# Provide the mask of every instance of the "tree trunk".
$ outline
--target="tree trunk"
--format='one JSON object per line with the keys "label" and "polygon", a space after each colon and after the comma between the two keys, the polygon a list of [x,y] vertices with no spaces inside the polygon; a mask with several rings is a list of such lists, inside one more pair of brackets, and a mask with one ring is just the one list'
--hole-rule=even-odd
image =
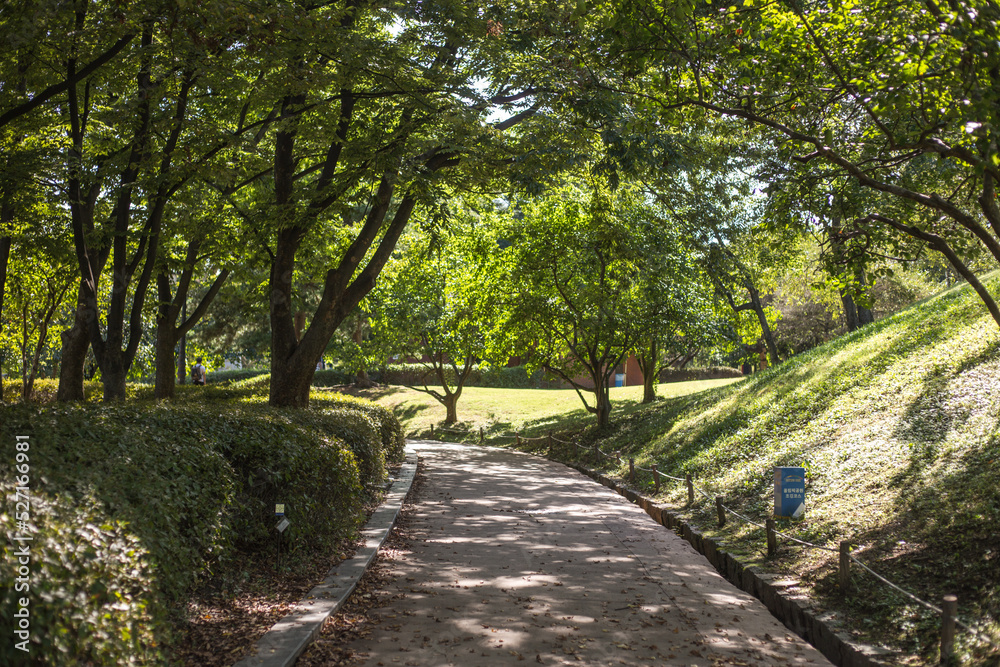
{"label": "tree trunk", "polygon": [[[9,259],[9,252],[11,245],[11,236],[4,236],[0,238],[0,334],[2,334],[3,312],[3,308],[7,270]],[[2,382],[2,371],[3,351],[0,349],[0,403],[4,402]],[[6,209],[1,217],[6,220]]]}
{"label": "tree trunk", "polygon": [[307,362],[304,366],[293,361],[285,363],[277,363],[272,357],[269,391],[269,405],[284,407],[307,407],[309,403],[309,395],[315,371],[315,362],[310,366]]}
{"label": "tree trunk", "polygon": [[865,307],[859,305],[857,306],[858,318],[859,325],[862,326],[873,323],[874,321],[874,316],[873,311]]}
{"label": "tree trunk", "polygon": [[645,372],[643,375],[644,386],[642,403],[647,404],[655,401],[656,396],[655,391],[655,382],[656,378],[654,373],[647,374]]}
{"label": "tree trunk", "polygon": [[[858,305],[857,309],[858,321],[860,327],[874,322],[874,316],[872,311],[868,308]],[[863,287],[867,284],[864,272],[859,271],[857,277],[858,283]]]}
{"label": "tree trunk", "polygon": [[600,387],[595,391],[597,398],[596,414],[597,418],[597,424],[599,429],[603,429],[610,425],[611,405],[608,386],[605,383],[604,386]]}
{"label": "tree trunk", "polygon": [[[365,368],[363,366],[356,371],[355,386],[362,388],[369,388],[373,386]],[[360,316],[356,320],[355,328],[352,335],[353,341],[360,347],[363,341],[362,320]]]}
{"label": "tree trunk", "polygon": [[124,401],[127,395],[126,389],[127,373],[124,356],[119,350],[105,356],[103,364],[99,364],[102,373],[103,391],[103,400],[107,402]]}
{"label": "tree trunk", "polygon": [[658,360],[659,356],[655,340],[651,341],[648,349],[644,354],[640,354],[637,359],[643,378],[643,396],[642,403],[647,404],[655,401],[655,388]]}
{"label": "tree trunk", "polygon": [[770,354],[772,366],[778,364],[780,360],[774,340],[773,333],[769,327],[760,297],[759,292],[749,279],[743,282],[750,295],[750,300],[762,330],[762,336],[766,345],[767,349]]}
{"label": "tree trunk", "polygon": [[[186,332],[180,336],[178,359],[177,360],[177,380],[180,385],[185,385],[187,377],[186,346]],[[182,306],[182,320],[187,320],[187,305],[185,299]]]}
{"label": "tree trunk", "polygon": [[[2,333],[3,312],[6,278],[9,259],[9,253],[12,242],[11,236],[2,236],[0,239],[0,333]],[[0,217],[6,218],[6,210],[3,216]]]}
{"label": "tree trunk", "polygon": [[74,323],[72,327],[61,333],[62,346],[60,370],[57,394],[57,401],[63,402],[84,400],[84,371],[90,342],[87,318],[87,311],[82,288],[78,296],[78,301]]}
{"label": "tree trunk", "polygon": [[159,399],[166,399],[173,398],[175,394],[175,368],[174,364],[175,358],[174,353],[177,342],[177,333],[173,324],[158,317],[157,321],[155,351],[155,375],[154,398]]}
{"label": "tree trunk", "polygon": [[457,412],[457,405],[460,394],[456,393],[450,393],[445,395],[444,399],[442,402],[446,409],[446,415],[445,424],[453,424],[458,421]]}
{"label": "tree trunk", "polygon": [[858,315],[858,309],[850,293],[845,290],[841,291],[841,297],[844,308],[845,320],[848,331],[852,332],[858,329],[860,325]]}

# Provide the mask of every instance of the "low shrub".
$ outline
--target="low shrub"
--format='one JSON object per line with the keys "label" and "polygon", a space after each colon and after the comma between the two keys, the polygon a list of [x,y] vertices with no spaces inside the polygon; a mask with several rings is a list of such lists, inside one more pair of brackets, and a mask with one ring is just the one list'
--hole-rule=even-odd
{"label": "low shrub", "polygon": [[263,547],[274,538],[274,506],[278,503],[286,504],[286,517],[292,522],[285,536],[303,547],[331,546],[356,528],[361,518],[361,486],[357,460],[347,444],[333,429],[333,420],[321,420],[317,411],[280,410],[261,405],[244,405],[230,414],[223,428],[212,429],[211,435],[216,447],[232,467],[238,483],[230,514],[233,535],[239,549],[252,551]]}
{"label": "low shrub", "polygon": [[311,401],[318,406],[327,406],[348,405],[366,413],[375,424],[380,437],[385,460],[389,462],[400,463],[405,457],[405,438],[402,426],[396,416],[389,408],[365,399],[335,392],[325,391],[316,391],[311,396]]}
{"label": "low shrub", "polygon": [[[29,435],[32,494],[47,499],[39,502],[39,557],[53,562],[38,573],[40,585],[31,592],[32,636],[48,643],[38,649],[45,665],[129,664],[147,653],[149,636],[162,634],[152,609],[174,607],[205,576],[240,564],[240,555],[267,549],[274,536],[274,503],[284,503],[291,525],[286,532],[294,549],[330,547],[356,531],[364,513],[357,459],[337,432],[346,416],[322,410],[281,410],[261,404],[210,401],[169,403],[18,405],[0,408],[0,461],[14,461],[16,435]],[[108,608],[97,624],[87,621],[91,600]],[[374,425],[365,421],[370,448],[381,452],[381,441]],[[61,612],[65,604],[80,609],[76,615]],[[360,410],[355,409],[352,426],[364,420]],[[0,519],[6,529],[11,519],[5,513]]]}
{"label": "low shrub", "polygon": [[674,369],[666,369],[662,371],[659,376],[659,382],[685,382],[712,379],[735,378],[743,377],[742,373],[739,369],[723,366],[710,366],[712,367],[687,369],[680,370]]}
{"label": "low shrub", "polygon": [[231,467],[213,445],[209,432],[211,425],[225,426],[219,415],[203,415],[194,410],[171,410],[155,405],[56,405],[43,407],[23,406],[8,409],[0,429],[0,449],[6,460],[12,460],[15,435],[29,435],[32,471],[45,480],[45,490],[78,498],[91,492],[114,519],[126,522],[156,564],[158,588],[169,598],[179,598],[193,584],[197,577],[225,551],[229,536],[227,513],[236,483]]}
{"label": "low shrub", "polygon": [[229,384],[254,378],[258,376],[268,374],[267,369],[239,369],[220,371],[212,371],[207,374],[206,382],[208,385],[217,384]]}
{"label": "low shrub", "polygon": [[318,431],[330,433],[346,442],[356,459],[362,485],[367,489],[381,486],[387,478],[386,457],[377,425],[368,412],[357,406],[345,403],[331,405],[314,405],[313,409],[296,413],[296,421]]}
{"label": "low shrub", "polygon": [[[5,540],[0,575],[0,629],[6,641],[0,642],[0,664],[75,665],[118,665],[161,664],[158,648],[162,614],[153,595],[153,571],[139,539],[120,522],[111,519],[102,503],[89,494],[78,498],[32,489],[30,504],[30,543],[10,540],[20,532],[13,513],[0,513],[0,528],[9,538]],[[24,638],[15,634],[22,599],[27,600],[29,638],[23,652],[17,645]],[[23,551],[28,551],[28,575],[18,580]],[[13,488],[13,476],[1,479],[5,489]]]}
{"label": "low shrub", "polygon": [[326,388],[339,386],[354,383],[357,374],[342,367],[336,367],[331,369],[319,370],[315,372],[312,383],[312,387],[321,387]]}
{"label": "low shrub", "polygon": [[[36,403],[50,403],[55,401],[58,390],[59,381],[55,379],[35,379],[30,400]],[[3,389],[2,394],[4,403],[17,403],[21,401],[22,383],[20,379],[12,378],[5,378],[2,382]],[[84,386],[85,401],[99,401],[103,395],[103,385],[97,381],[85,381]]]}

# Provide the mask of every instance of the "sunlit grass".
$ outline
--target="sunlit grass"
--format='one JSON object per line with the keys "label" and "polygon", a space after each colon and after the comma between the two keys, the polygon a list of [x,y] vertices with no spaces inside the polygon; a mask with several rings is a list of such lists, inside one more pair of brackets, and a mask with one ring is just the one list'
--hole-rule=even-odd
{"label": "sunlit grass", "polygon": [[[475,387],[465,387],[458,405],[459,429],[477,433],[482,427],[487,435],[520,431],[528,435],[539,435],[550,429],[561,431],[582,429],[595,419],[586,411],[578,394],[573,389],[514,389]],[[407,433],[412,436],[429,434],[432,423],[439,432],[444,425],[445,408],[427,393],[404,387],[391,386],[358,393],[392,408],[400,418]],[[741,378],[731,378],[675,383],[664,383],[657,385],[657,395],[666,398],[677,397],[738,382]],[[643,391],[641,386],[611,388],[613,417],[617,418],[634,410],[641,402]],[[584,391],[585,398],[593,406],[593,395]]]}

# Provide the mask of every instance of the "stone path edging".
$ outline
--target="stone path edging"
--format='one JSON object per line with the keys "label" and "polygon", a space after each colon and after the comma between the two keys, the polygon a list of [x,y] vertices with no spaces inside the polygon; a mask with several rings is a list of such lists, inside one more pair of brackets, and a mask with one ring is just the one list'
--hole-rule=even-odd
{"label": "stone path edging", "polygon": [[364,542],[352,558],[341,563],[330,571],[324,581],[310,590],[308,594],[293,607],[293,611],[278,622],[257,642],[255,653],[235,663],[234,667],[290,667],[319,633],[324,622],[342,606],[371,564],[394,525],[402,505],[410,492],[417,467],[417,452],[408,445],[405,461],[383,504],[372,514],[361,533]]}
{"label": "stone path edging", "polygon": [[858,643],[836,626],[834,614],[820,609],[806,596],[792,596],[782,593],[793,583],[763,572],[753,566],[746,566],[733,555],[719,547],[717,540],[703,536],[699,530],[676,513],[608,476],[579,464],[562,462],[617,492],[646,511],[654,520],[669,529],[675,530],[712,564],[727,580],[761,601],[776,618],[822,653],[829,660],[840,667],[884,667],[894,664],[892,652]]}

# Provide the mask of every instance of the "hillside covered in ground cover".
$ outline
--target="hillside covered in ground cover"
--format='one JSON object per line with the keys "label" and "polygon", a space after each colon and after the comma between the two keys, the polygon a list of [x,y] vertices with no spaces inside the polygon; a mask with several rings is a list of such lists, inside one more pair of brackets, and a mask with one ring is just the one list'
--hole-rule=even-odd
{"label": "hillside covered in ground cover", "polygon": [[[642,468],[656,462],[660,471],[679,476],[692,472],[699,486],[760,523],[772,512],[772,466],[802,466],[807,470],[806,518],[778,528],[815,543],[836,547],[840,539],[853,542],[857,558],[935,605],[946,592],[958,595],[960,619],[982,621],[984,629],[1000,644],[1000,404],[1000,332],[971,289],[960,286],[733,385],[659,402],[625,414],[609,432],[584,434],[587,442],[597,441],[603,450],[628,452]],[[763,530],[738,521],[715,532],[715,505],[703,500],[686,510],[693,520],[747,560],[799,578],[802,587],[848,616],[859,637],[903,652],[900,663],[936,663],[938,620],[934,614],[865,575],[855,575],[856,589],[845,601],[836,588],[836,553],[782,545],[778,559],[766,562]],[[999,659],[963,633],[959,641],[968,664],[1000,664]],[[683,483],[663,486],[660,497],[677,508],[688,502]],[[647,473],[638,480],[651,494],[652,480]],[[614,465],[609,470],[623,476],[628,467]]]}

